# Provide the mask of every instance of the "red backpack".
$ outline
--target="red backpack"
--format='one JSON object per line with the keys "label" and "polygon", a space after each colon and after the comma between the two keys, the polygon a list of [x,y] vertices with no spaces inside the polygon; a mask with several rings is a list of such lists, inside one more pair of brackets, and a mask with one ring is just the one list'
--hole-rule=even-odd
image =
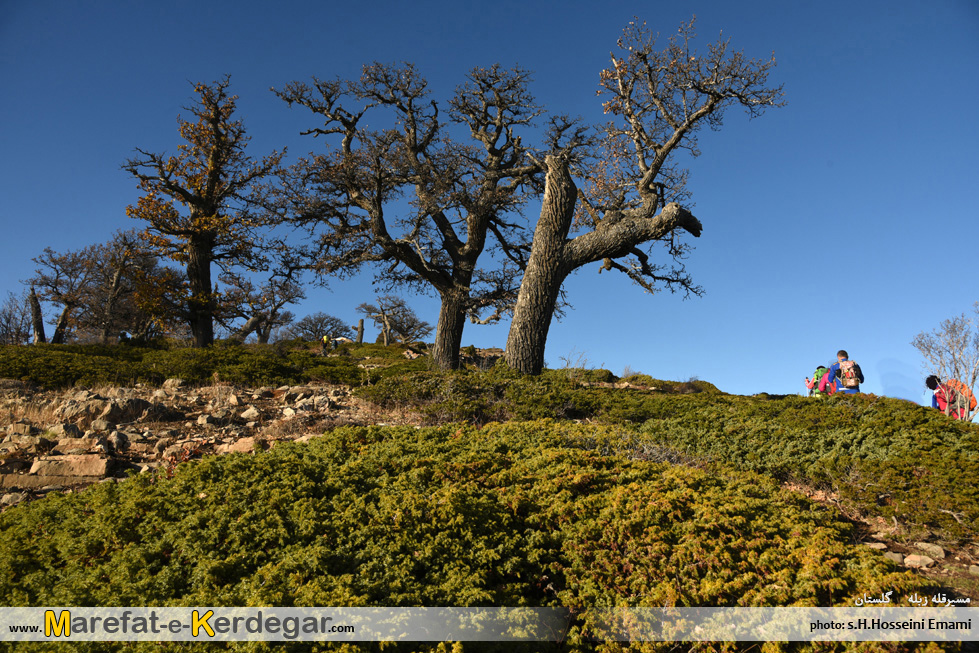
{"label": "red backpack", "polygon": [[955,396],[954,398],[949,397],[949,402],[955,408],[965,408],[968,403],[968,410],[971,411],[975,409],[977,405],[977,399],[970,389],[962,382],[955,379],[950,379],[943,384],[948,388],[952,390]]}
{"label": "red backpack", "polygon": [[849,360],[840,361],[840,370],[842,385],[846,388],[858,388],[860,381],[855,368],[856,366],[854,362]]}

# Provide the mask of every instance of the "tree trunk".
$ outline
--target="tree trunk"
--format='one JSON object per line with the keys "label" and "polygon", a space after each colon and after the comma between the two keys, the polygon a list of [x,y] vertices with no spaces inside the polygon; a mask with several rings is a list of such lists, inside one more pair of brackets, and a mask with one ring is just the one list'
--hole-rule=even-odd
{"label": "tree trunk", "polygon": [[253,316],[246,321],[246,322],[231,338],[243,343],[246,338],[254,331],[259,331],[262,321],[261,316]]}
{"label": "tree trunk", "polygon": [[205,347],[213,344],[214,338],[213,320],[214,304],[211,277],[211,262],[212,248],[209,238],[194,235],[188,244],[188,253],[187,274],[190,290],[188,301],[188,321],[193,335],[195,347]]}
{"label": "tree trunk", "polygon": [[30,291],[29,300],[33,331],[33,344],[45,343],[46,339],[42,313],[39,301],[33,286]]}
{"label": "tree trunk", "polygon": [[463,331],[465,324],[465,297],[459,292],[451,291],[442,295],[442,301],[436,331],[432,355],[432,359],[437,369],[442,370],[450,370],[459,368],[460,350]]}
{"label": "tree trunk", "polygon": [[123,270],[122,265],[114,271],[110,290],[106,302],[102,322],[102,329],[100,339],[102,345],[108,344],[112,325],[112,318],[115,306],[120,292],[122,279]]}
{"label": "tree trunk", "polygon": [[363,344],[364,330],[364,320],[365,319],[361,318],[356,329],[356,344]]}
{"label": "tree trunk", "polygon": [[535,230],[532,250],[521,285],[508,337],[505,358],[510,367],[524,374],[540,374],[544,365],[544,351],[548,332],[562,284],[572,269],[566,263],[564,250],[573,217],[577,194],[577,189],[564,162],[550,155],[547,159],[548,170],[540,217]]}
{"label": "tree trunk", "polygon": [[54,333],[51,340],[51,344],[64,344],[67,332],[69,318],[71,310],[71,306],[65,306],[58,319]]}

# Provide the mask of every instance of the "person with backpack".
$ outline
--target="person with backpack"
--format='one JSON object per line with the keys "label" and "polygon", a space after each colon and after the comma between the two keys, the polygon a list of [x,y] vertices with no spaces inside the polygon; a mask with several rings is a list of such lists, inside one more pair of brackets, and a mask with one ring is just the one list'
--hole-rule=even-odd
{"label": "person with backpack", "polygon": [[837,352],[837,363],[833,364],[822,378],[819,385],[820,391],[824,391],[827,384],[835,380],[837,391],[849,394],[857,394],[860,390],[860,385],[865,380],[859,365],[849,360],[848,354],[844,349]]}
{"label": "person with backpack", "polygon": [[828,372],[828,368],[824,365],[820,365],[815,369],[811,381],[807,376],[805,379],[806,386],[809,390],[809,396],[821,397],[834,394],[836,390],[835,380],[827,384],[825,392],[819,389],[819,383],[823,376]]}
{"label": "person with backpack", "polygon": [[926,378],[925,383],[927,387],[933,391],[932,402],[932,407],[940,410],[945,414],[957,420],[964,420],[968,419],[970,411],[974,411],[977,405],[976,397],[964,383],[955,379],[950,379],[943,384],[937,375],[931,375]]}

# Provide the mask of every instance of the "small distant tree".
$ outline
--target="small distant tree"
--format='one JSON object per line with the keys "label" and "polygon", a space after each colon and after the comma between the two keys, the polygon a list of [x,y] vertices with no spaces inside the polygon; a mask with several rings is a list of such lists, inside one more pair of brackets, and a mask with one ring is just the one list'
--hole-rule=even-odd
{"label": "small distant tree", "polygon": [[19,345],[26,344],[30,341],[32,327],[30,306],[27,294],[17,295],[9,291],[7,299],[0,307],[0,344],[9,345]]}
{"label": "small distant tree", "polygon": [[147,222],[145,234],[156,253],[185,265],[186,276],[185,311],[196,347],[211,345],[214,338],[214,319],[218,309],[217,295],[212,280],[212,265],[217,265],[227,272],[237,265],[257,270],[264,265],[258,230],[264,225],[264,211],[257,207],[261,182],[277,172],[283,154],[274,152],[257,162],[244,153],[248,139],[242,122],[234,118],[237,97],[229,94],[229,77],[211,84],[199,84],[194,88],[199,97],[197,104],[187,108],[194,120],[177,119],[183,142],[174,156],[137,149],[138,156],[127,161],[123,168],[136,178],[144,195],[126,211],[129,216]]}
{"label": "small distant tree", "polygon": [[428,323],[421,320],[402,298],[390,294],[377,298],[376,304],[363,303],[356,310],[373,320],[380,330],[383,344],[388,345],[394,339],[403,344],[409,344],[420,341],[432,333],[433,327]]}
{"label": "small distant tree", "polygon": [[331,315],[320,312],[317,312],[306,316],[289,326],[287,330],[288,337],[301,339],[309,341],[320,341],[324,336],[339,337],[348,337],[352,336],[352,331],[345,321]]}
{"label": "small distant tree", "polygon": [[274,331],[290,324],[295,319],[295,315],[284,307],[306,297],[301,285],[287,276],[283,277],[275,273],[257,286],[250,280],[236,274],[229,273],[221,276],[221,281],[227,286],[222,298],[223,311],[220,320],[228,326],[229,319],[241,319],[245,322],[233,331],[232,337],[243,342],[251,333],[255,333],[260,344],[268,343]]}
{"label": "small distant tree", "polygon": [[[974,394],[979,376],[979,302],[976,302],[972,311],[942,321],[937,328],[931,331],[918,333],[911,343],[925,359],[925,368],[927,373],[936,375],[944,382],[952,378],[964,383]],[[970,422],[975,416],[977,411],[967,409],[964,419]]]}

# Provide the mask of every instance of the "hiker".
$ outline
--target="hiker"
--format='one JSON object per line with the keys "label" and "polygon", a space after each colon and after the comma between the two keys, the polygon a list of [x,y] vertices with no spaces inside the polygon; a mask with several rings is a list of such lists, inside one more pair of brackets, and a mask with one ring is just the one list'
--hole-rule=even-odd
{"label": "hiker", "polygon": [[820,365],[815,369],[811,381],[807,376],[805,379],[806,386],[809,390],[809,396],[821,397],[834,394],[836,391],[836,385],[835,381],[826,384],[826,391],[819,390],[819,383],[823,376],[828,372],[828,368],[824,365]]}
{"label": "hiker", "polygon": [[925,383],[928,388],[933,391],[932,402],[932,407],[941,410],[944,414],[959,420],[964,420],[968,419],[970,411],[975,409],[977,404],[976,398],[968,387],[963,383],[955,379],[950,379],[943,384],[937,375],[931,375],[926,378]]}
{"label": "hiker", "polygon": [[325,356],[330,350],[332,339],[331,334],[327,334],[321,337],[321,354]]}
{"label": "hiker", "polygon": [[819,390],[823,392],[830,381],[835,381],[837,391],[849,394],[857,394],[860,390],[859,386],[865,380],[859,365],[849,360],[848,354],[844,349],[837,352],[837,363],[833,364],[819,382]]}

